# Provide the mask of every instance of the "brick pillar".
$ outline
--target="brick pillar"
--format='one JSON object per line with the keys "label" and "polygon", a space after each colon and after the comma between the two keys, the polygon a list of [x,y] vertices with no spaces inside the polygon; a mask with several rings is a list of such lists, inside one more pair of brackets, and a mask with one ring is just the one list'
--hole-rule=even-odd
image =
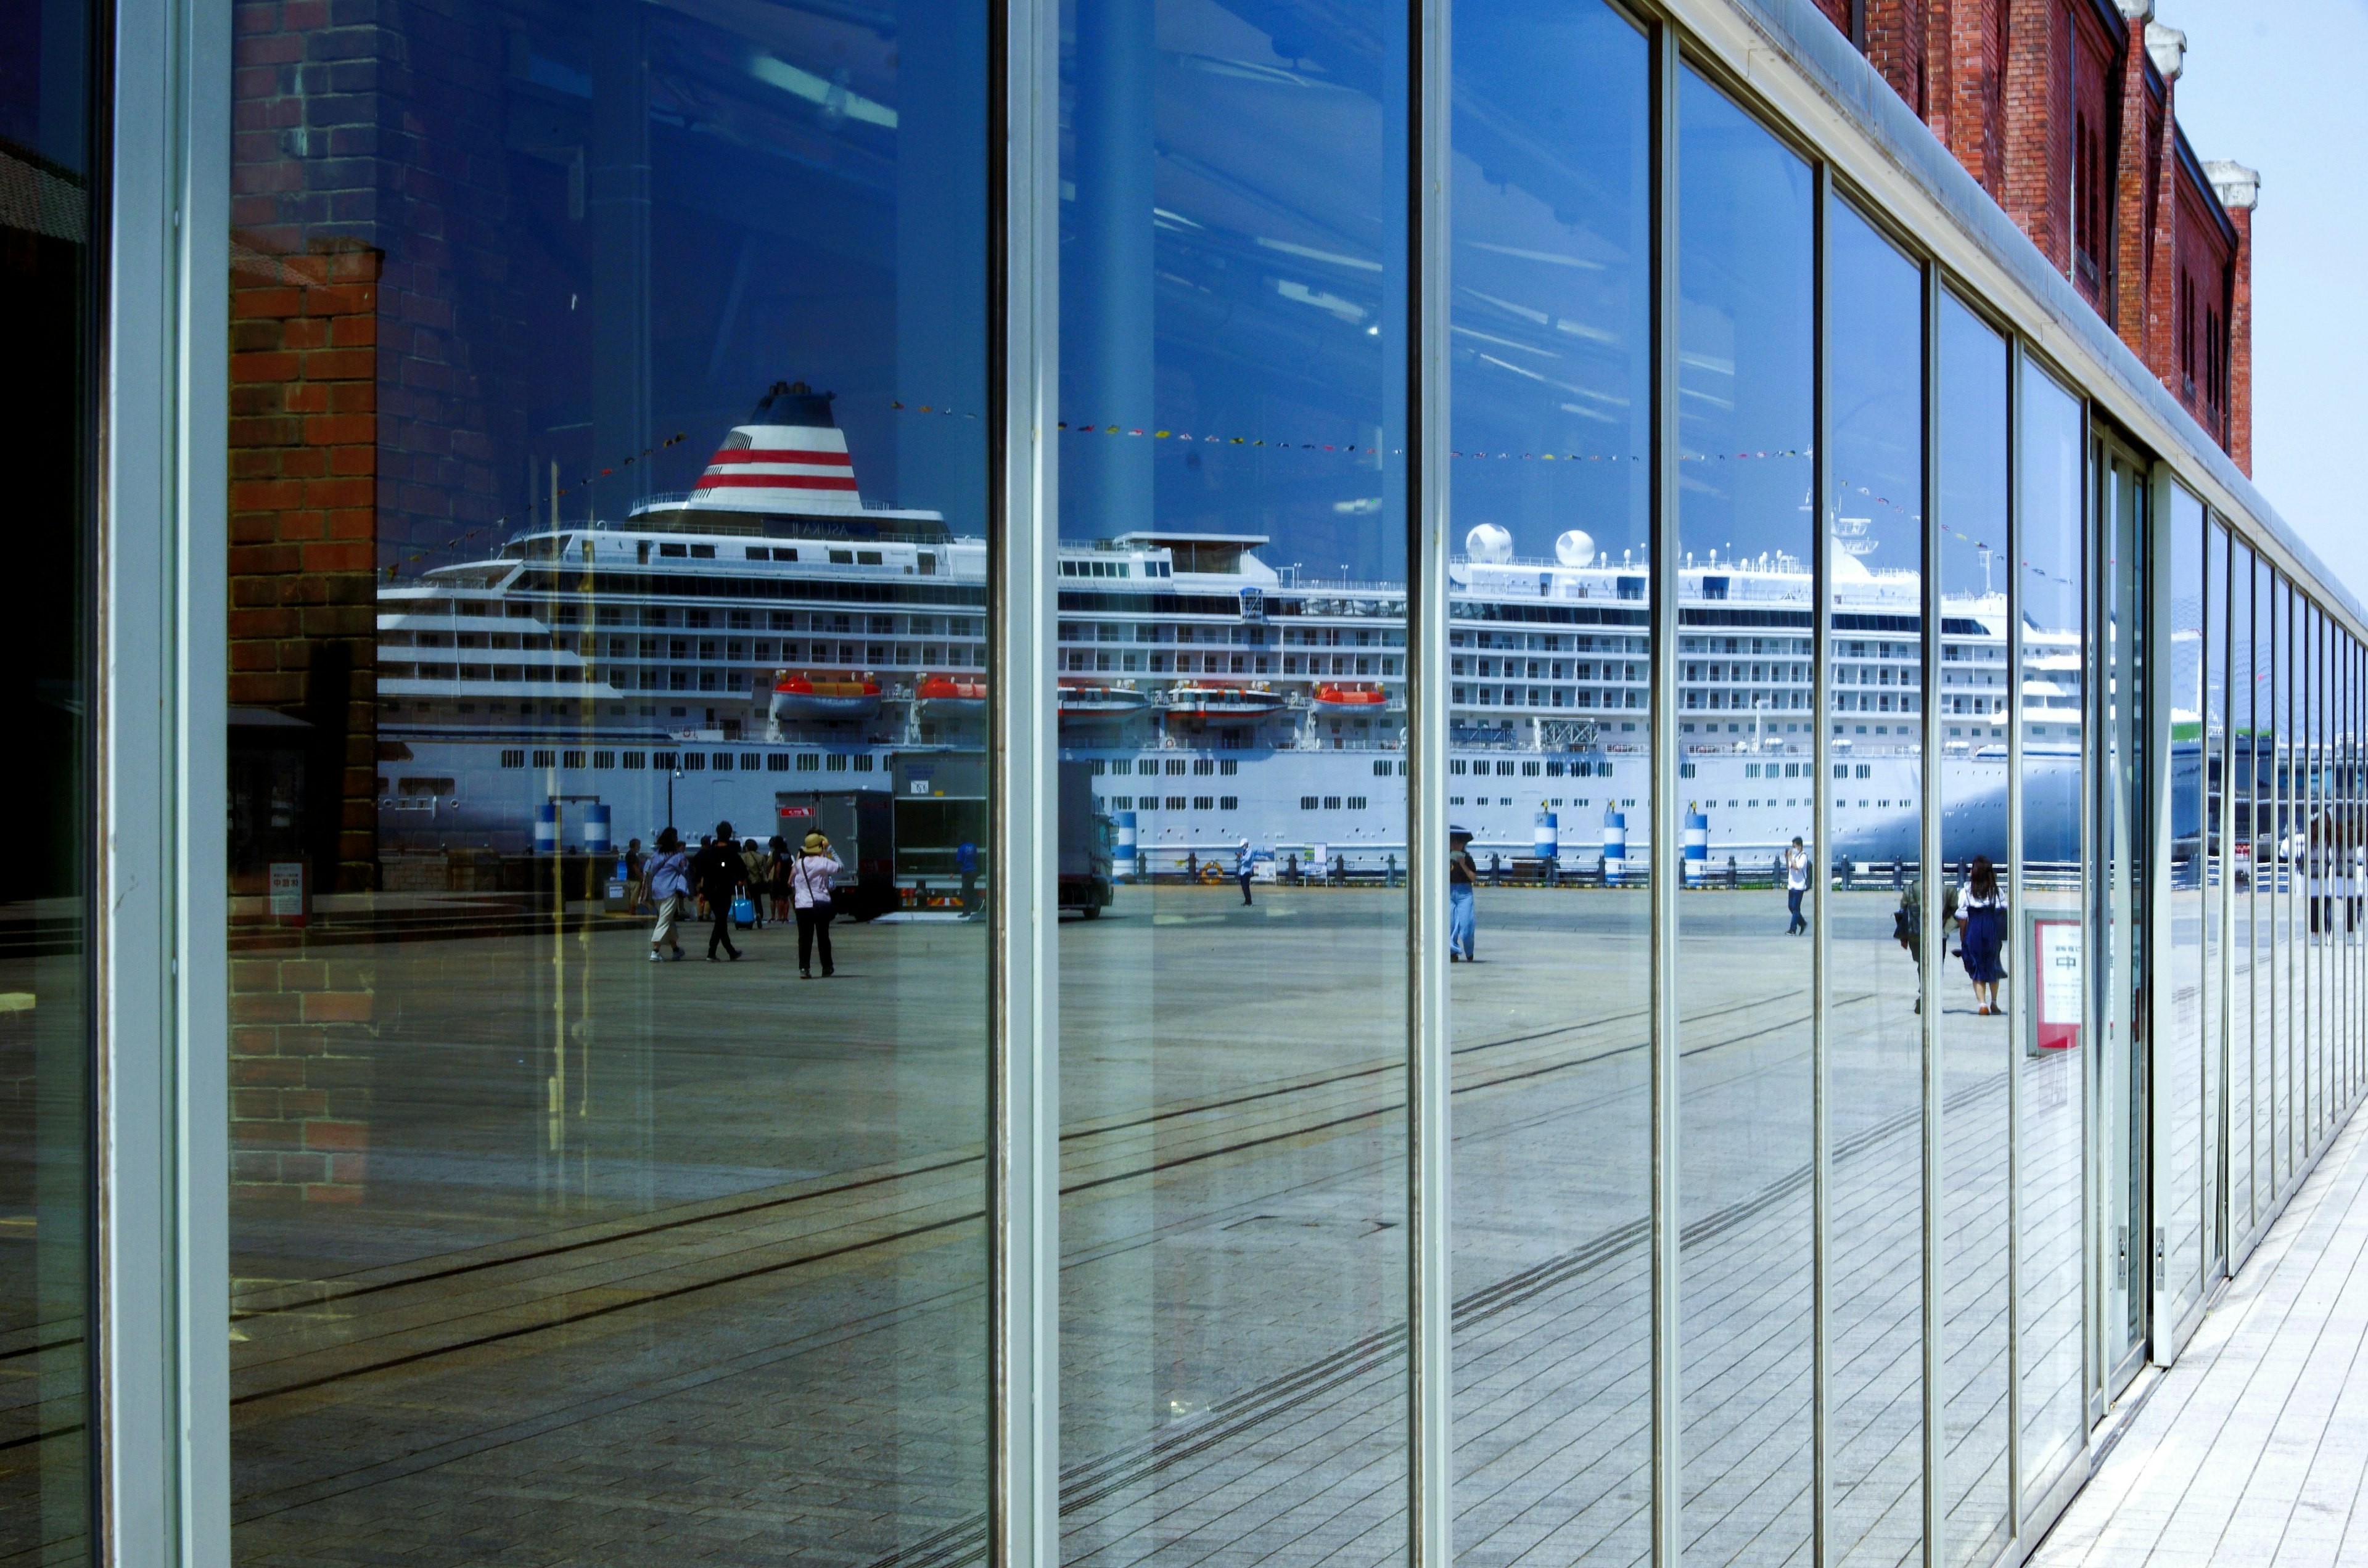
{"label": "brick pillar", "polygon": [[2186,402],[2181,381],[2177,301],[2177,238],[2180,221],[2178,140],[2175,103],[2176,85],[2183,66],[2184,33],[2150,21],[2146,28],[2146,51],[2166,84],[2159,120],[2153,129],[2150,159],[2146,348],[2143,356],[2173,396]]}
{"label": "brick pillar", "polygon": [[2258,198],[2260,174],[2237,162],[2215,161],[2203,165],[2218,199],[2228,213],[2238,237],[2236,251],[2231,259],[2226,315],[2227,344],[2226,449],[2241,472],[2251,475],[2250,414],[2250,226]]}
{"label": "brick pillar", "polygon": [[2122,0],[2131,38],[2122,52],[2118,134],[2114,148],[2112,219],[2110,258],[2099,258],[2112,269],[2105,295],[2111,301],[2111,324],[2133,352],[2152,368],[2147,327],[2153,254],[2150,239],[2158,131],[2169,115],[2157,116],[2147,84],[2147,55],[2140,42],[2153,0]]}
{"label": "brick pillar", "polygon": [[[321,240],[302,255],[272,256],[245,242],[234,244],[231,289],[230,699],[233,706],[269,709],[304,721],[305,853],[317,893],[370,891],[376,878],[375,619],[377,529],[377,317],[381,254],[354,241]],[[233,1177],[236,1196],[350,1201],[363,1193],[375,1001],[374,970],[365,947],[307,949],[305,932],[256,927],[237,903],[262,891],[234,882],[230,1051]]]}
{"label": "brick pillar", "polygon": [[286,711],[314,728],[313,753],[308,759],[307,851],[318,891],[366,891],[376,884],[375,629],[377,529],[377,296],[381,254],[353,243],[330,241],[303,255],[276,257],[238,246],[232,286],[231,562],[230,702]]}
{"label": "brick pillar", "polygon": [[1925,74],[1925,18],[1927,4],[1943,4],[1946,0],[1867,0],[1865,14],[1867,57],[1904,102],[1922,119],[1928,116]]}
{"label": "brick pillar", "polygon": [[2068,222],[2071,147],[2071,39],[2069,20],[2060,0],[2006,0],[2008,10],[2003,91],[2002,205],[2051,264],[2068,275],[2072,266],[2072,238]]}
{"label": "brick pillar", "polygon": [[1933,0],[1935,12],[1946,21],[1939,46],[1948,56],[1945,107],[1948,129],[1944,139],[1959,160],[1994,199],[2002,200],[2005,189],[2003,84],[2006,60],[2008,0]]}

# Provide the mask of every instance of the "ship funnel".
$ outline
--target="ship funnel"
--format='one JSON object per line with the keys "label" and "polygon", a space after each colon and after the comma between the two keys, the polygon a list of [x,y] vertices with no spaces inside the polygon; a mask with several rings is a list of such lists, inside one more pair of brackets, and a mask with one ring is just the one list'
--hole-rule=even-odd
{"label": "ship funnel", "polygon": [[835,393],[813,392],[804,382],[776,381],[759,400],[746,422],[730,432],[696,483],[688,506],[746,512],[860,513],[863,505],[844,435],[837,426],[831,406]]}

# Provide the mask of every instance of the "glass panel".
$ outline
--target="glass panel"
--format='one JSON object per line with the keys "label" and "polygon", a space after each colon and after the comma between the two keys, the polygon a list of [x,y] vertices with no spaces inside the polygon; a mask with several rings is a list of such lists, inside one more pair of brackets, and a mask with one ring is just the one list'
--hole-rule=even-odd
{"label": "glass panel", "polygon": [[2203,685],[2200,778],[2203,897],[2202,949],[2203,975],[2204,1168],[2203,1172],[2205,1288],[2225,1270],[2230,1242],[2243,1229],[2237,1196],[2247,1142],[2241,1122],[2249,1097],[2240,1097],[2242,1071],[2230,993],[2231,845],[2234,841],[2231,756],[2232,731],[2229,634],[2230,536],[2226,526],[2214,516],[2206,526],[2203,579]]}
{"label": "glass panel", "polygon": [[[1768,762],[1813,756],[1809,717],[1774,680],[1777,660],[1802,658],[1809,636],[1813,388],[1813,199],[1809,168],[1732,102],[1689,72],[1679,90],[1680,424],[1679,731],[1687,890],[1680,901],[1679,1085],[1681,1438],[1685,1550],[1690,1563],[1777,1560],[1806,1546],[1812,1530],[1812,953],[1767,903],[1736,896],[1744,869],[1768,867],[1815,823],[1809,782],[1787,798],[1766,781]],[[1747,806],[1755,766],[1761,799],[1792,799],[1792,807]],[[1912,778],[1884,779],[1891,799],[1914,790]]]}
{"label": "glass panel", "polygon": [[89,877],[92,641],[86,608],[94,592],[97,366],[92,215],[106,195],[93,181],[92,7],[82,0],[23,0],[0,10],[0,319],[9,323],[6,392],[0,399],[0,457],[12,482],[14,569],[39,591],[19,595],[6,623],[11,676],[0,697],[12,757],[0,794],[17,847],[0,874],[0,1079],[9,1086],[0,1119],[0,1346],[10,1381],[0,1408],[0,1560],[59,1565],[91,1561],[91,1414],[92,1053],[85,920]]}
{"label": "glass panel", "polygon": [[2277,1108],[2283,1067],[2277,1050],[2275,1011],[2278,1000],[2276,929],[2279,828],[2276,757],[2279,727],[2274,655],[2274,574],[2268,562],[2254,557],[2251,637],[2253,724],[2253,1053],[2256,1098],[2255,1213],[2257,1223],[2267,1219],[2276,1204],[2279,1177],[2278,1146],[2283,1134]]}
{"label": "glass panel", "polygon": [[[1645,582],[1651,385],[1645,39],[1625,17],[1592,0],[1520,0],[1455,11],[1454,513],[1477,521],[1452,578],[1450,817],[1475,835],[1474,859],[1514,885],[1474,890],[1482,962],[1453,971],[1456,1550],[1469,1561],[1629,1561],[1647,1555],[1650,1384],[1650,927],[1642,830],[1648,818],[1647,603],[1621,590]],[[1493,454],[1555,453],[1553,464]]]}
{"label": "glass panel", "polygon": [[2299,731],[2303,745],[2300,843],[2303,911],[2300,924],[2303,980],[2304,1080],[2306,1106],[2307,1149],[2317,1149],[2327,1118],[2326,1074],[2327,991],[2322,943],[2325,842],[2325,693],[2324,620],[2316,605],[2299,604],[2302,714]]}
{"label": "glass panel", "polygon": [[2082,901],[2083,776],[2081,732],[2084,655],[2083,421],[2080,403],[2035,366],[2026,361],[2020,378],[2016,565],[2021,815],[2015,961],[2029,961],[2036,979],[2021,1009],[2023,1048],[2018,1180],[2021,1474],[2025,1506],[2035,1506],[2083,1446],[2082,1256],[2083,1144],[2088,949]]}
{"label": "glass panel", "polygon": [[2300,1070],[2294,1051],[2294,1011],[2303,998],[2294,994],[2294,591],[2285,578],[2277,578],[2271,590],[2271,648],[2269,652],[2269,710],[2276,733],[2271,740],[2271,790],[2273,832],[2270,846],[2277,861],[2269,900],[2269,980],[2271,983],[2271,1078],[2276,1085],[2276,1099],[2271,1102],[2271,1152],[2276,1164],[2276,1190],[2282,1199],[2294,1184],[2299,1142],[2294,1125],[2294,1073]]}
{"label": "glass panel", "polygon": [[2146,1336],[2146,1265],[2150,1255],[2146,1175],[2147,943],[2141,919],[2150,821],[2144,673],[2150,630],[2146,623],[2147,562],[2144,479],[2135,467],[2100,442],[2097,480],[2102,579],[2099,585],[2101,635],[2093,652],[2101,678],[2097,695],[2102,723],[2098,834],[2104,851],[2100,870],[2104,926],[2090,933],[2095,974],[2102,978],[2103,1032],[2096,1072],[2100,1097],[2096,1155],[2107,1184],[2103,1260],[2106,1305],[2100,1326],[2108,1396],[2135,1370],[2133,1354]]}
{"label": "glass panel", "polygon": [[388,1539],[412,1562],[872,1559],[979,1539],[986,1499],[986,932],[952,907],[984,836],[986,561],[987,31],[979,7],[946,0],[791,7],[460,1],[429,8],[256,10],[238,33],[232,290],[232,1337],[234,1553],[245,1562],[336,1562]]}
{"label": "glass panel", "polygon": [[1943,1466],[1949,1565],[1987,1562],[2010,1527],[2008,1469],[2009,1176],[2009,1095],[2014,1055],[2006,1006],[2009,971],[2023,959],[2012,943],[2015,902],[2009,881],[2008,685],[2008,352],[2004,339],[1951,297],[1943,297],[1938,333],[1941,600],[1940,766],[1944,874],[1959,911],[1951,931],[1965,988],[1950,974],[1938,1023],[1942,1108]]}
{"label": "glass panel", "polygon": [[1281,1551],[1382,1561],[1406,1551],[1406,518],[1403,472],[1406,10],[1372,3],[1076,0],[1063,26],[1062,381],[1059,694],[1064,843],[1114,842],[1115,888],[1065,871],[1061,949],[1063,1553],[1085,1561],[1121,1541],[1130,1562],[1248,1562]]}
{"label": "glass panel", "polygon": [[2258,1165],[2263,1147],[2260,1126],[2266,1087],[2255,1045],[2255,1017],[2259,1008],[2255,888],[2257,671],[2254,646],[2254,556],[2248,546],[2232,540],[2227,583],[2228,739],[2228,893],[2227,942],[2229,1096],[2228,1214],[2233,1263],[2236,1244],[2250,1237],[2263,1200]]}
{"label": "glass panel", "polygon": [[2165,1037],[2156,1042],[2157,1227],[2161,1232],[2163,1312],[2157,1321],[2167,1327],[2200,1301],[2203,1284],[2205,1180],[2207,1172],[2203,861],[2203,512],[2201,501],[2173,485],[2167,521],[2169,582],[2169,622],[2162,656],[2170,690],[2161,699],[2169,705],[2169,862],[2165,868],[2167,933],[2159,983],[2168,1005]]}
{"label": "glass panel", "polygon": [[1921,650],[1923,430],[1921,272],[1842,201],[1830,207],[1827,266],[1833,506],[1829,525],[1829,653],[1835,679],[1832,748],[1837,771],[1831,854],[1844,871],[1828,902],[1831,1300],[1832,1509],[1828,1551],[1840,1562],[1895,1563],[1918,1556],[1922,1540],[1923,1060],[1919,975],[1924,960],[1945,965],[1948,947],[1921,953]]}

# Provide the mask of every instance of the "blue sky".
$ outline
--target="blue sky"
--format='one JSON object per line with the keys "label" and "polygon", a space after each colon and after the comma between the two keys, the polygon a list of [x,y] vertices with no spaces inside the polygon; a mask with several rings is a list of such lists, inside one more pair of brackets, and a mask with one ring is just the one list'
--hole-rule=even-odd
{"label": "blue sky", "polygon": [[2157,0],[2157,21],[2186,32],[2189,47],[2176,100],[2179,118],[2201,159],[2234,159],[2260,170],[2263,180],[2254,229],[2254,479],[2271,502],[2358,597],[2368,600],[2368,535],[2361,514],[2362,437],[2360,377],[2368,358],[2368,289],[2362,288],[2362,257],[2368,256],[2368,199],[2362,199],[2359,158],[2368,144],[2368,97],[2358,83],[2359,62],[2368,59],[2368,0]]}

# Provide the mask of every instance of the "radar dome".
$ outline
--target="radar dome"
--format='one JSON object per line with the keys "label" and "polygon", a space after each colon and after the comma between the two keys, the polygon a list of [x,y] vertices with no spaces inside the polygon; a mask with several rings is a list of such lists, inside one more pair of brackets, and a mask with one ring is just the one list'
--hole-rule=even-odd
{"label": "radar dome", "polygon": [[1513,540],[1508,529],[1494,524],[1481,524],[1470,529],[1466,539],[1466,553],[1473,561],[1491,563],[1501,563],[1511,560]]}
{"label": "radar dome", "polygon": [[1588,533],[1582,530],[1566,530],[1557,538],[1554,548],[1557,560],[1566,567],[1582,568],[1589,565],[1597,553],[1595,543]]}

